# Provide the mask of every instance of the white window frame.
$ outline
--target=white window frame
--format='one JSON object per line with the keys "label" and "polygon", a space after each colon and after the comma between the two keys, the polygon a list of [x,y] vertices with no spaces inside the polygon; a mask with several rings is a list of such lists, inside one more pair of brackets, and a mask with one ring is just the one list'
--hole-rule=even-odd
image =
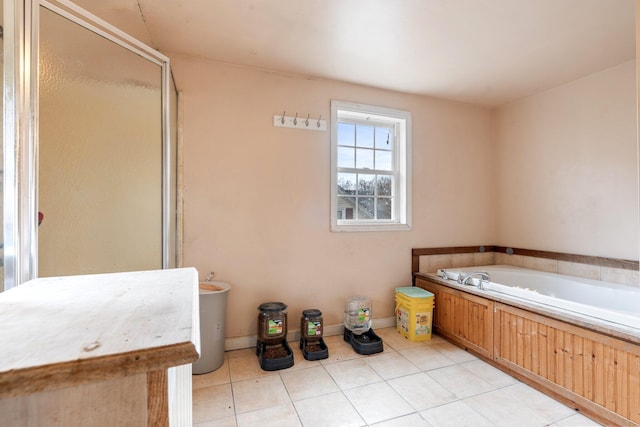
{"label": "white window frame", "polygon": [[[411,230],[411,112],[383,107],[367,105],[343,101],[331,100],[331,231],[337,232],[348,231],[390,231]],[[338,201],[337,180],[338,173],[344,170],[337,167],[338,157],[338,146],[337,135],[338,121],[342,118],[350,121],[375,122],[380,122],[393,125],[395,130],[395,136],[393,155],[394,180],[392,218],[391,220],[346,220],[337,218]],[[376,173],[376,170],[359,169],[368,173]]]}

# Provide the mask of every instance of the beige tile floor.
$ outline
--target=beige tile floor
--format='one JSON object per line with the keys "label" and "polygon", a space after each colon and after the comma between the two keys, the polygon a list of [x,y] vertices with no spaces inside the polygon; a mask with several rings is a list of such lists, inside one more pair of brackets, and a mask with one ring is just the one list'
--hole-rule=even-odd
{"label": "beige tile floor", "polygon": [[324,337],[329,349],[329,358],[321,361],[306,361],[296,343],[289,343],[294,351],[294,367],[269,373],[261,369],[254,348],[227,352],[222,367],[212,373],[193,376],[193,408],[194,426],[202,427],[223,426],[303,426],[307,427],[324,426],[456,426],[555,426],[599,426],[591,420],[491,366],[465,351],[436,336],[427,342],[412,342],[399,335],[394,328],[375,330],[384,340],[384,352],[367,356],[358,355],[340,336]]}

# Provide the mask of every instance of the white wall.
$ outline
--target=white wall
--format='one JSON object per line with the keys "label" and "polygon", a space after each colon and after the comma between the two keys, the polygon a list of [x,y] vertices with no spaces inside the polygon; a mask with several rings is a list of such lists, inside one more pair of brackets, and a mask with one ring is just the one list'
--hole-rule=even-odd
{"label": "white wall", "polygon": [[[171,55],[178,87],[184,94],[184,133],[185,265],[197,267],[202,278],[214,270],[217,279],[232,283],[228,304],[227,337],[255,335],[258,304],[268,301],[283,301],[289,305],[290,330],[296,330],[301,309],[320,308],[327,324],[341,324],[343,306],[349,295],[364,294],[373,299],[374,318],[393,315],[393,288],[410,283],[410,251],[412,247],[456,246],[494,243],[516,247],[631,259],[638,259],[638,207],[636,150],[635,63],[627,63],[493,110],[475,106],[349,84],[216,63],[179,55]],[[330,133],[273,128],[272,115],[283,113],[329,117],[331,98],[408,110],[413,113],[413,230],[409,232],[331,233],[329,221],[329,183]]]}
{"label": "white wall", "polygon": [[[470,105],[386,91],[339,82],[313,79],[210,62],[179,55],[170,55],[178,87],[184,94],[184,133],[185,265],[197,267],[202,278],[214,270],[217,278],[233,285],[228,300],[227,337],[255,335],[258,304],[269,301],[282,301],[289,305],[290,330],[297,330],[301,311],[307,307],[323,310],[325,324],[341,324],[343,307],[349,295],[365,294],[373,299],[374,318],[393,316],[394,288],[411,283],[411,247],[483,244],[492,241],[496,231],[495,222],[493,120],[491,110]],[[406,232],[384,232],[330,233],[330,133],[276,128],[272,124],[273,115],[283,113],[329,117],[331,98],[412,111],[413,117],[413,230]]]}
{"label": "white wall", "polygon": [[498,222],[496,243],[516,247],[638,260],[638,219],[636,73],[634,60],[498,108],[496,114],[498,174],[497,180]]}

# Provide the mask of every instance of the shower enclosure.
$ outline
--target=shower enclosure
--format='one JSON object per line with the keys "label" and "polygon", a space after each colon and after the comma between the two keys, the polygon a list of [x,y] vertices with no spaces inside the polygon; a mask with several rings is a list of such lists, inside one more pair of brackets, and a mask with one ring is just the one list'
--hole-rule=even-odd
{"label": "shower enclosure", "polygon": [[6,90],[4,124],[4,289],[9,288],[36,277],[99,273],[167,268],[176,267],[177,223],[177,94],[171,76],[168,58],[65,0],[54,1],[34,0],[25,2],[5,0],[5,63],[4,86]]}

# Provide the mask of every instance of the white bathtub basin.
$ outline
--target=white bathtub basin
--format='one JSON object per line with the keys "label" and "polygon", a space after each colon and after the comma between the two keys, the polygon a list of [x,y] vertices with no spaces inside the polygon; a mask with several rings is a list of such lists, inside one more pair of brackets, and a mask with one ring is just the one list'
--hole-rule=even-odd
{"label": "white bathtub basin", "polygon": [[[629,286],[576,277],[525,269],[516,267],[492,265],[449,269],[445,270],[449,277],[455,278],[460,274],[468,274],[469,272],[482,271],[489,273],[491,282],[484,283],[484,291],[490,293],[498,293],[523,300],[532,301],[542,304],[634,328],[640,329],[640,287]],[[475,279],[473,284],[479,283]]]}

